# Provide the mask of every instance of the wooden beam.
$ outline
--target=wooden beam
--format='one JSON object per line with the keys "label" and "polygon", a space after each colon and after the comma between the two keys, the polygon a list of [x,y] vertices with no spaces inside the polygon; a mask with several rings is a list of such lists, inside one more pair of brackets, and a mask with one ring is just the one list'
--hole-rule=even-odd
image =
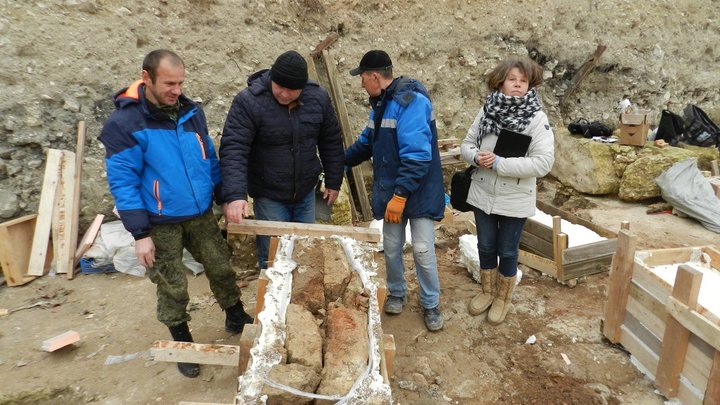
{"label": "wooden beam", "polygon": [[582,81],[588,76],[599,62],[602,55],[607,48],[607,45],[599,44],[591,58],[584,63],[579,69],[573,79],[568,91],[562,98],[560,103],[563,104],[572,96],[579,86]]}
{"label": "wooden beam", "polygon": [[554,235],[553,232],[553,228],[538,221],[531,218],[528,218],[524,226],[523,230],[530,233],[539,238],[552,244]]}
{"label": "wooden beam", "polygon": [[28,267],[27,274],[33,276],[42,276],[45,271],[45,262],[48,249],[53,209],[60,172],[60,166],[62,158],[62,151],[55,149],[49,149],[47,153],[46,164],[37,218]]}
{"label": "wooden beam", "polygon": [[42,350],[48,352],[52,352],[57,350],[61,348],[77,342],[80,340],[80,336],[78,332],[74,331],[67,331],[67,332],[46,340],[42,342]]}
{"label": "wooden beam", "polygon": [[712,162],[711,160],[711,172],[712,176],[720,176],[720,167],[717,160],[713,160]]}
{"label": "wooden beam", "polygon": [[579,217],[576,215],[547,203],[537,199],[536,204],[537,208],[549,215],[554,216],[558,216],[574,224],[581,225],[608,239],[617,237],[616,233],[611,231],[592,222]]}
{"label": "wooden beam", "polygon": [[308,75],[309,79],[319,82],[319,78],[315,63],[313,56],[309,55],[308,54],[305,58],[308,68]]}
{"label": "wooden beam", "polygon": [[75,180],[75,168],[76,158],[75,153],[66,150],[62,150],[62,156],[60,168],[60,180],[56,192],[51,225],[52,229],[55,264],[56,273],[63,274],[72,273],[74,266],[74,253],[76,249],[76,244],[77,236],[74,243],[71,239],[73,212],[77,207],[74,200]]}
{"label": "wooden beam", "polygon": [[521,238],[520,245],[522,249],[547,258],[554,258],[554,245],[553,241],[547,241],[539,237],[535,234],[528,232],[524,230],[521,234]]}
{"label": "wooden beam", "polygon": [[310,56],[314,58],[318,58],[323,52],[339,38],[339,34],[336,32],[331,32],[327,37],[316,46],[312,52],[311,50]]}
{"label": "wooden beam", "polygon": [[203,344],[188,342],[181,342],[166,340],[156,340],[152,345],[150,352],[155,361],[176,362],[204,364],[237,367],[239,363],[239,346],[233,345]]}
{"label": "wooden beam", "polygon": [[563,255],[563,261],[566,265],[569,264],[586,261],[607,255],[611,255],[616,249],[617,243],[617,239],[609,239],[590,243],[565,249],[562,253]]}
{"label": "wooden beam", "polygon": [[609,278],[609,288],[604,315],[603,330],[603,334],[613,343],[619,343],[621,335],[621,329],[624,319],[633,272],[634,259],[636,243],[636,237],[631,235],[628,230],[621,230],[618,236],[617,250],[612,260]]}
{"label": "wooden beam", "polygon": [[86,232],[83,237],[74,254],[74,267],[78,263],[86,251],[91,247],[94,242],[101,227],[104,216],[103,214],[97,214],[95,218]]}
{"label": "wooden beam", "polygon": [[242,223],[227,223],[227,232],[231,234],[247,234],[277,236],[289,234],[316,237],[329,237],[334,235],[345,236],[361,241],[380,243],[380,230],[372,228],[318,224],[295,223],[291,222],[273,221],[243,219]]}
{"label": "wooden beam", "polygon": [[384,354],[385,367],[387,371],[388,379],[393,376],[393,368],[394,358],[396,350],[396,346],[393,334],[382,334],[381,339],[382,346],[381,348]]}
{"label": "wooden beam", "polygon": [[[680,379],[687,351],[690,331],[670,314],[668,314],[664,336],[662,340],[663,344],[658,364],[658,369],[656,377],[656,382],[659,389],[667,398],[673,398],[677,396]],[[673,289],[672,296],[667,299],[670,303],[670,298],[674,298],[691,309],[697,309],[697,303],[702,276],[701,272],[686,265],[679,265]]]}
{"label": "wooden beam", "polygon": [[67,279],[73,279],[79,260],[76,255],[78,245],[79,219],[81,200],[82,169],[83,167],[85,143],[87,133],[85,121],[81,120],[78,124],[75,157],[75,168],[73,186],[72,206],[67,207],[71,214],[69,234],[69,242],[71,250],[71,256],[69,266],[69,270],[67,273]]}
{"label": "wooden beam", "polygon": [[[337,68],[332,58],[328,54],[326,50],[320,55],[327,73],[331,95],[334,103],[340,127],[343,137],[343,142],[346,149],[354,142],[354,137],[349,122],[347,109],[341,86],[339,86],[337,77],[338,75]],[[369,200],[362,171],[358,165],[351,169],[351,179],[354,186],[353,193],[358,201],[361,215],[363,221],[368,221],[372,220],[372,214]]]}
{"label": "wooden beam", "polygon": [[240,374],[244,373],[247,369],[251,355],[250,351],[254,345],[256,340],[260,333],[260,326],[253,324],[246,324],[243,329],[240,339],[240,351],[238,369]]}
{"label": "wooden beam", "polygon": [[[15,286],[22,285],[36,278],[25,275],[28,266],[36,222],[37,214],[32,214],[1,223],[0,224],[0,262],[5,280],[9,286]],[[46,260],[46,268],[50,262]]]}

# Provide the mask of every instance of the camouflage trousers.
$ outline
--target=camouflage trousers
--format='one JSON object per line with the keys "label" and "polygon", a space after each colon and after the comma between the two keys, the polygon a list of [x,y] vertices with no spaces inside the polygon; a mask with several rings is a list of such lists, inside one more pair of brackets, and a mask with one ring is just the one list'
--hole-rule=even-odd
{"label": "camouflage trousers", "polygon": [[157,319],[170,328],[192,319],[186,311],[189,300],[187,277],[189,270],[182,262],[183,247],[187,249],[197,261],[203,265],[211,289],[220,307],[225,309],[238,303],[240,299],[240,291],[236,284],[235,273],[230,265],[228,247],[222,235],[212,211],[211,209],[201,216],[179,224],[161,224],[153,225],[150,234],[155,246],[155,260],[153,268],[148,269],[148,277],[157,287]]}

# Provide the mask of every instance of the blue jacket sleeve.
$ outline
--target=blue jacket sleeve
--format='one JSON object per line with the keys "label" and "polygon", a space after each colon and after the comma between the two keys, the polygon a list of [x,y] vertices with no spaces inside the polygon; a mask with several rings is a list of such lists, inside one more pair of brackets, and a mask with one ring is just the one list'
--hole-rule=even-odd
{"label": "blue jacket sleeve", "polygon": [[403,197],[407,197],[418,189],[423,180],[429,171],[432,158],[432,149],[433,135],[430,125],[432,114],[432,106],[429,100],[419,93],[415,93],[415,99],[404,108],[398,106],[399,110],[397,122],[397,135],[400,163],[394,193]]}
{"label": "blue jacket sleeve", "polygon": [[150,229],[148,215],[141,197],[141,180],[140,175],[143,168],[143,151],[135,138],[131,134],[121,130],[115,121],[110,121],[104,126],[99,138],[106,150],[106,168],[109,187],[124,226],[137,240],[149,235]]}

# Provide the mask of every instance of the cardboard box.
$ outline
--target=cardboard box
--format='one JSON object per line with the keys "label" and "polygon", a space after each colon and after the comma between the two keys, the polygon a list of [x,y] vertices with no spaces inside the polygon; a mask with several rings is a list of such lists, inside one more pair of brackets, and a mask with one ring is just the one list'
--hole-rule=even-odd
{"label": "cardboard box", "polygon": [[624,145],[644,146],[647,140],[647,136],[649,131],[648,112],[644,112],[638,111],[639,112],[620,114],[620,131],[619,144]]}

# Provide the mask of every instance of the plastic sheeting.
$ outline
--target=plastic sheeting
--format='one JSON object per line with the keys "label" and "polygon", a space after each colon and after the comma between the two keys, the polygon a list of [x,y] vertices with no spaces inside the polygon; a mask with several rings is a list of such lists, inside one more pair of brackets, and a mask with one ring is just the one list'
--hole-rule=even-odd
{"label": "plastic sheeting", "polygon": [[720,200],[715,195],[709,181],[701,173],[697,167],[697,158],[689,158],[675,164],[659,176],[656,181],[661,190],[662,198],[676,209],[697,220],[706,228],[720,234]]}

